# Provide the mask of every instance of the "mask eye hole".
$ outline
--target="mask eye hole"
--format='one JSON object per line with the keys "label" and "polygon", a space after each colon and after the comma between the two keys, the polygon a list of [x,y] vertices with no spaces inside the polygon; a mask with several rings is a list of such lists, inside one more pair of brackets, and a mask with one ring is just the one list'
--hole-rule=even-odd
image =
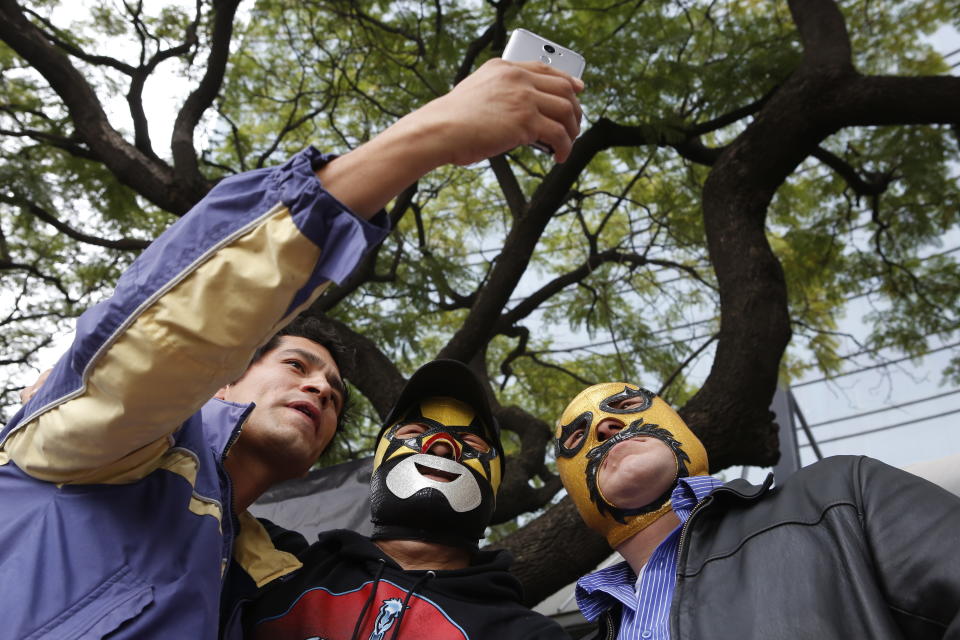
{"label": "mask eye hole", "polygon": [[409,439],[417,437],[427,431],[427,426],[421,423],[409,423],[399,427],[395,432],[393,437],[400,439]]}
{"label": "mask eye hole", "polygon": [[566,425],[560,425],[559,432],[555,441],[556,455],[560,457],[564,457],[569,458],[574,456],[583,446],[586,440],[586,434],[591,425],[593,418],[593,413],[588,411],[583,413],[576,417],[573,421]]}
{"label": "mask eye hole", "polygon": [[640,408],[645,404],[645,400],[643,398],[634,396],[621,399],[615,402],[611,403],[611,407],[619,410],[628,411],[634,410]]}
{"label": "mask eye hole", "polygon": [[568,449],[572,449],[576,447],[584,439],[585,431],[582,427],[573,431],[564,441],[562,445]]}
{"label": "mask eye hole", "polygon": [[632,389],[629,387],[624,387],[622,391],[606,398],[601,402],[599,407],[601,411],[617,414],[639,413],[651,407],[656,396],[651,392],[642,388]]}
{"label": "mask eye hole", "polygon": [[467,434],[461,434],[461,439],[468,445],[479,453],[486,453],[490,451],[491,447],[484,439],[474,434],[465,433]]}

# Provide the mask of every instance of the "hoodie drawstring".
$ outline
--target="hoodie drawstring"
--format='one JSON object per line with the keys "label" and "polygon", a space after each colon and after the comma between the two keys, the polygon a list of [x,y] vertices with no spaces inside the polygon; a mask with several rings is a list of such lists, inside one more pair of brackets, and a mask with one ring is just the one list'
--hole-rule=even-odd
{"label": "hoodie drawstring", "polygon": [[350,640],[358,640],[361,627],[365,616],[375,597],[379,582],[385,569],[385,560],[381,558],[378,561],[380,565],[375,576],[370,594],[361,610]]}
{"label": "hoodie drawstring", "polygon": [[420,587],[436,575],[434,571],[428,570],[417,580],[408,592],[402,604],[401,609],[392,634],[389,640],[395,640],[398,636],[400,628],[409,600],[419,587]]}

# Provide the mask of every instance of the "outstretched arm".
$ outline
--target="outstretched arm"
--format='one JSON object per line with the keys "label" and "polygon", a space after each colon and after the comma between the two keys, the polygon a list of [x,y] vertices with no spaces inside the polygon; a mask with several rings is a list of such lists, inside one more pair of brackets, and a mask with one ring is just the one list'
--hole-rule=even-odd
{"label": "outstretched arm", "polygon": [[541,141],[554,149],[557,162],[565,161],[579,132],[581,111],[576,96],[583,88],[582,82],[540,62],[515,63],[494,59],[486,63],[447,94],[410,113],[369,142],[327,164],[317,173],[325,188],[359,215],[369,218],[405,188],[433,169],[446,164],[466,165],[503,153],[520,145]]}

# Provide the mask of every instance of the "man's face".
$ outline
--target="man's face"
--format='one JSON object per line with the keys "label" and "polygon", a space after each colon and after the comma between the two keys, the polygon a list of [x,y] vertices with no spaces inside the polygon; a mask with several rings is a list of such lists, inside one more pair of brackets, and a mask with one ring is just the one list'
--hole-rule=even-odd
{"label": "man's face", "polygon": [[220,399],[243,404],[252,402],[256,404],[237,442],[246,451],[289,469],[291,477],[305,473],[332,440],[345,397],[343,383],[338,369],[329,351],[324,347],[304,337],[282,336],[274,349],[263,354],[236,382],[221,389],[215,396]]}
{"label": "man's face", "polygon": [[707,473],[707,456],[700,442],[674,411],[652,392],[626,383],[606,383],[587,388],[571,402],[558,422],[556,433],[557,464],[563,483],[586,523],[607,537],[608,542],[614,547],[661,517],[671,509],[670,494],[678,477]]}

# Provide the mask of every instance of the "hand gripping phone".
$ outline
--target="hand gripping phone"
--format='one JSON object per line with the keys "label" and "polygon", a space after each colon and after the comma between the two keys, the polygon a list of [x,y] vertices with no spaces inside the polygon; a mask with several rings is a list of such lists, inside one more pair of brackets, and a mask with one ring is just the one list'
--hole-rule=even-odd
{"label": "hand gripping phone", "polygon": [[[585,60],[582,55],[522,28],[518,28],[513,31],[504,51],[502,59],[515,62],[532,61],[538,61],[549,65],[574,77],[580,78],[585,66]],[[554,150],[545,144],[537,142],[530,145],[542,151],[552,154]]]}

